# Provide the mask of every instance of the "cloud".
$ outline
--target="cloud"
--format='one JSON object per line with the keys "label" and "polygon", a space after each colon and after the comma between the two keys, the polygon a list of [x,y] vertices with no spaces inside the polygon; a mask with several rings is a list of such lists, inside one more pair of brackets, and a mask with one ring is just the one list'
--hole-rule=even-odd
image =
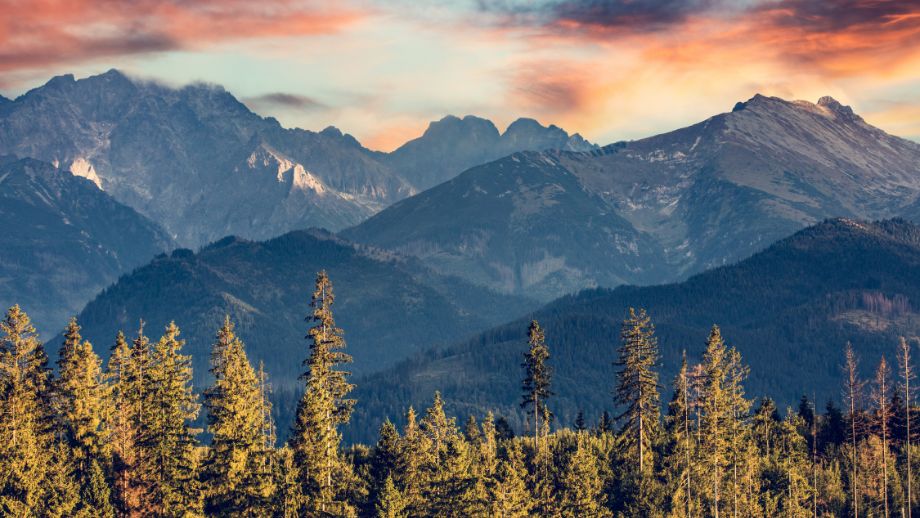
{"label": "cloud", "polygon": [[682,23],[692,17],[711,14],[717,11],[728,12],[736,9],[725,0],[544,0],[540,1],[480,0],[478,4],[481,11],[502,17],[506,25],[540,25],[551,30],[567,33],[603,34],[609,37],[617,34],[661,31]]}
{"label": "cloud", "polygon": [[529,63],[521,67],[510,78],[513,89],[511,93],[514,104],[525,113],[547,115],[582,110],[588,99],[584,88],[586,78],[579,69],[558,61]]}
{"label": "cloud", "polygon": [[257,96],[241,99],[245,104],[255,111],[263,110],[284,109],[291,109],[303,111],[315,111],[329,109],[328,105],[313,98],[306,96],[297,94],[282,92],[273,92]]}
{"label": "cloud", "polygon": [[7,71],[79,63],[99,58],[194,48],[221,43],[257,38],[299,36],[332,33],[363,16],[359,12],[296,0],[265,0],[258,2],[239,0],[206,0],[191,2],[180,0],[138,0],[129,2],[84,0],[0,0],[0,70]]}

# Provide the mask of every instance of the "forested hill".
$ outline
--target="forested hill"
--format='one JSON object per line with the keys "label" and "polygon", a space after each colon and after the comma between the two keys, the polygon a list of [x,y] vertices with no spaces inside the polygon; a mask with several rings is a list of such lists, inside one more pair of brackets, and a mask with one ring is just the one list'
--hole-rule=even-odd
{"label": "forested hill", "polygon": [[[182,248],[126,275],[99,295],[78,315],[84,334],[101,352],[109,349],[118,329],[133,337],[140,319],[146,320],[146,333],[158,336],[169,322],[175,320],[187,342],[186,350],[193,356],[196,383],[206,380],[209,354],[217,330],[226,314],[231,316],[254,361],[264,360],[276,389],[298,392],[297,378],[302,372],[301,361],[307,353],[305,317],[310,313],[310,298],[316,273],[325,268],[335,283],[339,325],[345,329],[349,351],[356,359],[350,370],[366,372],[387,367],[435,343],[444,345],[520,315],[535,306],[520,298],[494,294],[459,280],[433,274],[413,262],[364,247],[356,247],[321,230],[295,231],[262,243],[227,237],[195,253]],[[52,353],[61,339],[54,339],[51,348]]]}
{"label": "forested hill", "polygon": [[[578,410],[583,410],[591,423],[604,409],[613,411],[611,395],[616,370],[614,366],[621,322],[630,306],[647,308],[657,329],[661,350],[661,384],[667,387],[680,364],[681,351],[686,350],[691,363],[698,360],[712,323],[719,324],[728,343],[738,348],[752,372],[746,387],[750,394],[768,394],[777,399],[781,408],[814,391],[820,401],[839,398],[844,344],[850,340],[861,357],[867,375],[884,353],[893,364],[898,335],[914,336],[920,326],[920,227],[898,219],[869,223],[837,218],[812,226],[739,263],[707,271],[681,283],[650,287],[625,286],[612,290],[591,290],[556,300],[533,315],[545,328],[554,373],[551,404],[561,424],[571,424]],[[460,415],[492,409],[499,415],[519,416],[521,365],[529,319],[521,319],[495,328],[447,350],[426,354],[391,370],[358,381],[359,404],[351,430],[373,431],[382,417],[399,418],[407,404],[426,405],[435,390],[441,390],[451,410]]]}

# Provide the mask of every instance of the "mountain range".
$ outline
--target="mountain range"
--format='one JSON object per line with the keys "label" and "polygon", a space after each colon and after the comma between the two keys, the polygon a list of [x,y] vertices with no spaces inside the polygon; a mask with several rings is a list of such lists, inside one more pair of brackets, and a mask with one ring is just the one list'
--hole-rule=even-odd
{"label": "mountain range", "polygon": [[114,200],[90,181],[36,160],[0,156],[0,225],[4,230],[0,252],[0,304],[5,308],[18,303],[28,310],[47,337],[53,326],[63,324],[69,316],[75,314],[97,293],[124,272],[148,262],[158,253],[173,246],[172,241],[160,227],[130,208]]}
{"label": "mountain range", "polygon": [[[177,88],[126,76],[115,69],[77,81],[71,74],[55,77],[44,85],[0,105],[0,153],[43,160],[90,179],[111,196],[163,226],[181,245],[197,247],[231,234],[258,240],[313,226],[335,230],[358,223],[393,202],[416,193],[431,180],[446,179],[482,159],[493,159],[507,152],[558,146],[591,147],[581,137],[570,137],[554,125],[548,128],[526,119],[513,124],[504,135],[479,136],[480,127],[493,125],[484,119],[449,117],[435,124],[423,136],[390,155],[365,149],[356,139],[331,126],[320,132],[284,128],[273,118],[256,115],[222,87],[200,83]],[[448,155],[437,156],[446,146],[456,150]]]}
{"label": "mountain range", "polygon": [[395,204],[342,234],[345,238],[415,256],[436,269],[505,291],[547,300],[585,288],[675,281],[706,269],[742,259],[801,228],[829,217],[877,219],[898,216],[916,218],[920,213],[920,144],[890,135],[866,123],[849,108],[826,96],[815,103],[758,96],[735,106],[733,110],[686,128],[633,142],[621,142],[588,152],[557,151],[517,153],[470,169],[451,180]]}
{"label": "mountain range", "polygon": [[883,354],[893,365],[898,336],[914,337],[920,332],[920,227],[899,219],[872,223],[848,219],[833,219],[811,226],[734,265],[715,268],[679,283],[647,287],[625,286],[614,289],[596,289],[561,298],[527,316],[440,351],[429,351],[393,368],[358,380],[356,396],[360,402],[352,429],[358,440],[373,432],[384,418],[400,420],[409,404],[423,409],[439,389],[454,415],[482,415],[487,409],[510,419],[520,431],[524,424],[519,406],[522,357],[527,347],[527,330],[531,318],[538,319],[545,331],[553,372],[551,409],[556,408],[559,425],[570,425],[580,409],[593,421],[605,410],[613,410],[612,394],[617,368],[614,363],[619,342],[620,325],[630,307],[647,309],[656,327],[661,352],[660,381],[666,396],[685,350],[690,363],[699,361],[711,326],[718,324],[727,343],[739,350],[751,373],[744,387],[752,394],[771,394],[781,408],[795,403],[801,395],[817,396],[819,403],[840,397],[844,345],[850,340],[862,358],[862,375],[868,379]]}

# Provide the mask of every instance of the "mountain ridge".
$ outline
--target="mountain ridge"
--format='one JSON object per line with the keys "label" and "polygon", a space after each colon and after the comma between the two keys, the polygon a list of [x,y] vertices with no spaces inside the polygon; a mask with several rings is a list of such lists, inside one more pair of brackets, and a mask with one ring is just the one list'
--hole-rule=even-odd
{"label": "mountain ridge", "polygon": [[[434,268],[514,292],[528,289],[543,300],[594,286],[671,281],[748,256],[775,241],[829,216],[871,219],[920,216],[920,144],[888,134],[865,123],[859,116],[829,97],[816,104],[757,95],[734,109],[687,127],[636,141],[614,143],[590,152],[553,151],[520,153],[472,168],[452,180],[385,209],[360,224],[341,232],[349,239],[414,254]],[[613,215],[628,224],[592,226],[591,222],[560,216],[545,236],[529,227],[548,213],[566,212]],[[514,201],[532,191],[568,183],[573,187],[555,191],[531,217],[520,217]],[[550,286],[503,282],[508,273],[549,267],[546,275],[567,278]],[[588,233],[599,247],[583,250],[564,245],[571,235]],[[490,192],[484,185],[493,185],[499,170],[517,170],[514,180]],[[574,207],[575,192],[589,193],[589,207]],[[515,253],[506,253],[509,234],[514,236]],[[626,268],[620,263],[638,260],[642,268]],[[479,185],[482,196],[468,197]],[[424,234],[412,222],[423,221]],[[637,260],[636,249],[646,250]],[[541,259],[551,257],[554,267]]]}
{"label": "mountain ridge", "polygon": [[358,399],[372,402],[360,410],[354,430],[372,430],[385,417],[400,419],[407,405],[424,406],[438,389],[456,415],[477,414],[491,410],[522,426],[519,405],[520,359],[527,347],[526,332],[531,318],[538,319],[545,331],[554,373],[554,406],[567,409],[558,415],[560,425],[570,425],[580,409],[591,420],[614,407],[609,395],[615,375],[615,359],[621,320],[630,306],[647,308],[658,333],[661,351],[661,385],[668,387],[685,350],[691,362],[699,360],[710,325],[718,324],[728,344],[738,348],[752,375],[745,385],[752,393],[769,393],[778,399],[778,406],[795,403],[801,394],[816,392],[819,402],[836,396],[843,381],[839,370],[845,342],[850,341],[863,360],[863,375],[868,377],[882,354],[892,361],[898,336],[915,336],[920,328],[920,226],[899,219],[869,222],[843,218],[824,221],[802,230],[741,262],[705,271],[679,283],[644,287],[596,288],[560,298],[524,317],[491,329],[471,339],[440,350],[420,354],[392,368],[357,380]]}

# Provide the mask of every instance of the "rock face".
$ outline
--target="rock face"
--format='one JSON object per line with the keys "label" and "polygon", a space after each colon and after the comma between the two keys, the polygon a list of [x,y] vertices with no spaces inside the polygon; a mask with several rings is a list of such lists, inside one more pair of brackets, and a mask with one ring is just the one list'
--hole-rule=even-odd
{"label": "rock face", "polygon": [[332,127],[319,132],[283,128],[275,119],[257,116],[220,86],[195,84],[176,89],[159,84],[133,79],[115,70],[76,81],[72,74],[57,77],[12,101],[0,98],[0,153],[36,158],[70,170],[89,179],[116,199],[160,224],[184,246],[200,246],[229,234],[262,240],[288,231],[315,226],[336,230],[356,224],[383,208],[474,165],[516,150],[591,146],[577,136],[571,137],[556,127],[545,128],[533,122],[500,136],[490,121],[468,117],[464,119],[448,118],[429,129],[416,145],[389,155],[368,150],[352,137]]}
{"label": "rock face", "polygon": [[572,135],[553,125],[546,128],[533,119],[518,119],[509,126],[504,133],[500,133],[491,121],[473,116],[461,118],[449,116],[432,123],[421,137],[408,142],[387,156],[386,162],[420,190],[427,189],[451,179],[464,170],[519,151],[567,150],[576,151],[586,151],[598,148],[577,134]]}
{"label": "rock face", "polygon": [[498,294],[457,279],[434,274],[416,262],[366,247],[352,245],[322,230],[294,231],[268,241],[254,242],[228,237],[194,253],[184,248],[160,257],[118,280],[89,303],[79,315],[84,335],[104,351],[119,329],[132,334],[143,317],[150,335],[158,334],[173,319],[182,329],[200,383],[207,375],[210,346],[224,315],[231,315],[253,361],[263,360],[277,387],[294,388],[309,350],[305,337],[309,324],[303,320],[310,312],[310,300],[317,271],[326,269],[334,285],[336,322],[344,330],[349,352],[355,359],[349,370],[367,373],[387,367],[417,352],[439,344],[447,344],[517,316],[536,306],[535,302]]}
{"label": "rock face", "polygon": [[[737,348],[752,371],[744,386],[749,397],[775,397],[779,408],[795,404],[801,395],[815,393],[819,401],[838,398],[843,379],[840,370],[845,342],[850,341],[860,356],[864,380],[870,377],[882,354],[890,360],[900,336],[915,336],[920,329],[920,228],[901,219],[871,223],[848,219],[829,220],[805,229],[739,263],[706,271],[681,283],[658,286],[591,290],[555,301],[532,314],[544,327],[554,369],[552,409],[566,409],[556,414],[560,425],[571,425],[580,409],[591,423],[610,407],[610,392],[616,371],[614,362],[621,324],[630,306],[646,308],[654,321],[662,355],[660,379],[664,388],[677,372],[684,349],[691,364],[700,360],[711,325],[718,324],[728,345]],[[452,414],[477,415],[489,410],[512,418],[523,429],[519,405],[520,356],[526,349],[529,316],[485,332],[469,340],[356,382],[358,401],[374,402],[360,406],[351,429],[361,439],[387,416],[399,415],[406,406],[425,407],[434,390],[441,390]]]}
{"label": "rock face", "polygon": [[76,314],[91,297],[123,273],[150,260],[158,253],[171,247],[173,243],[162,229],[130,208],[118,203],[88,180],[57,169],[49,164],[30,159],[18,159],[0,156],[0,226],[4,229],[0,254],[0,305],[4,309],[17,302],[29,313],[42,334],[49,336],[62,328],[69,316]]}
{"label": "rock face", "polygon": [[451,181],[389,208],[342,234],[354,240],[414,254],[432,266],[513,293],[526,293],[546,299],[588,287],[667,282],[748,256],[780,238],[827,217],[883,218],[901,215],[914,218],[920,215],[920,145],[874,128],[832,98],[823,98],[816,104],[757,96],[728,112],[680,130],[632,142],[617,143],[592,152],[521,153],[470,169]]}

